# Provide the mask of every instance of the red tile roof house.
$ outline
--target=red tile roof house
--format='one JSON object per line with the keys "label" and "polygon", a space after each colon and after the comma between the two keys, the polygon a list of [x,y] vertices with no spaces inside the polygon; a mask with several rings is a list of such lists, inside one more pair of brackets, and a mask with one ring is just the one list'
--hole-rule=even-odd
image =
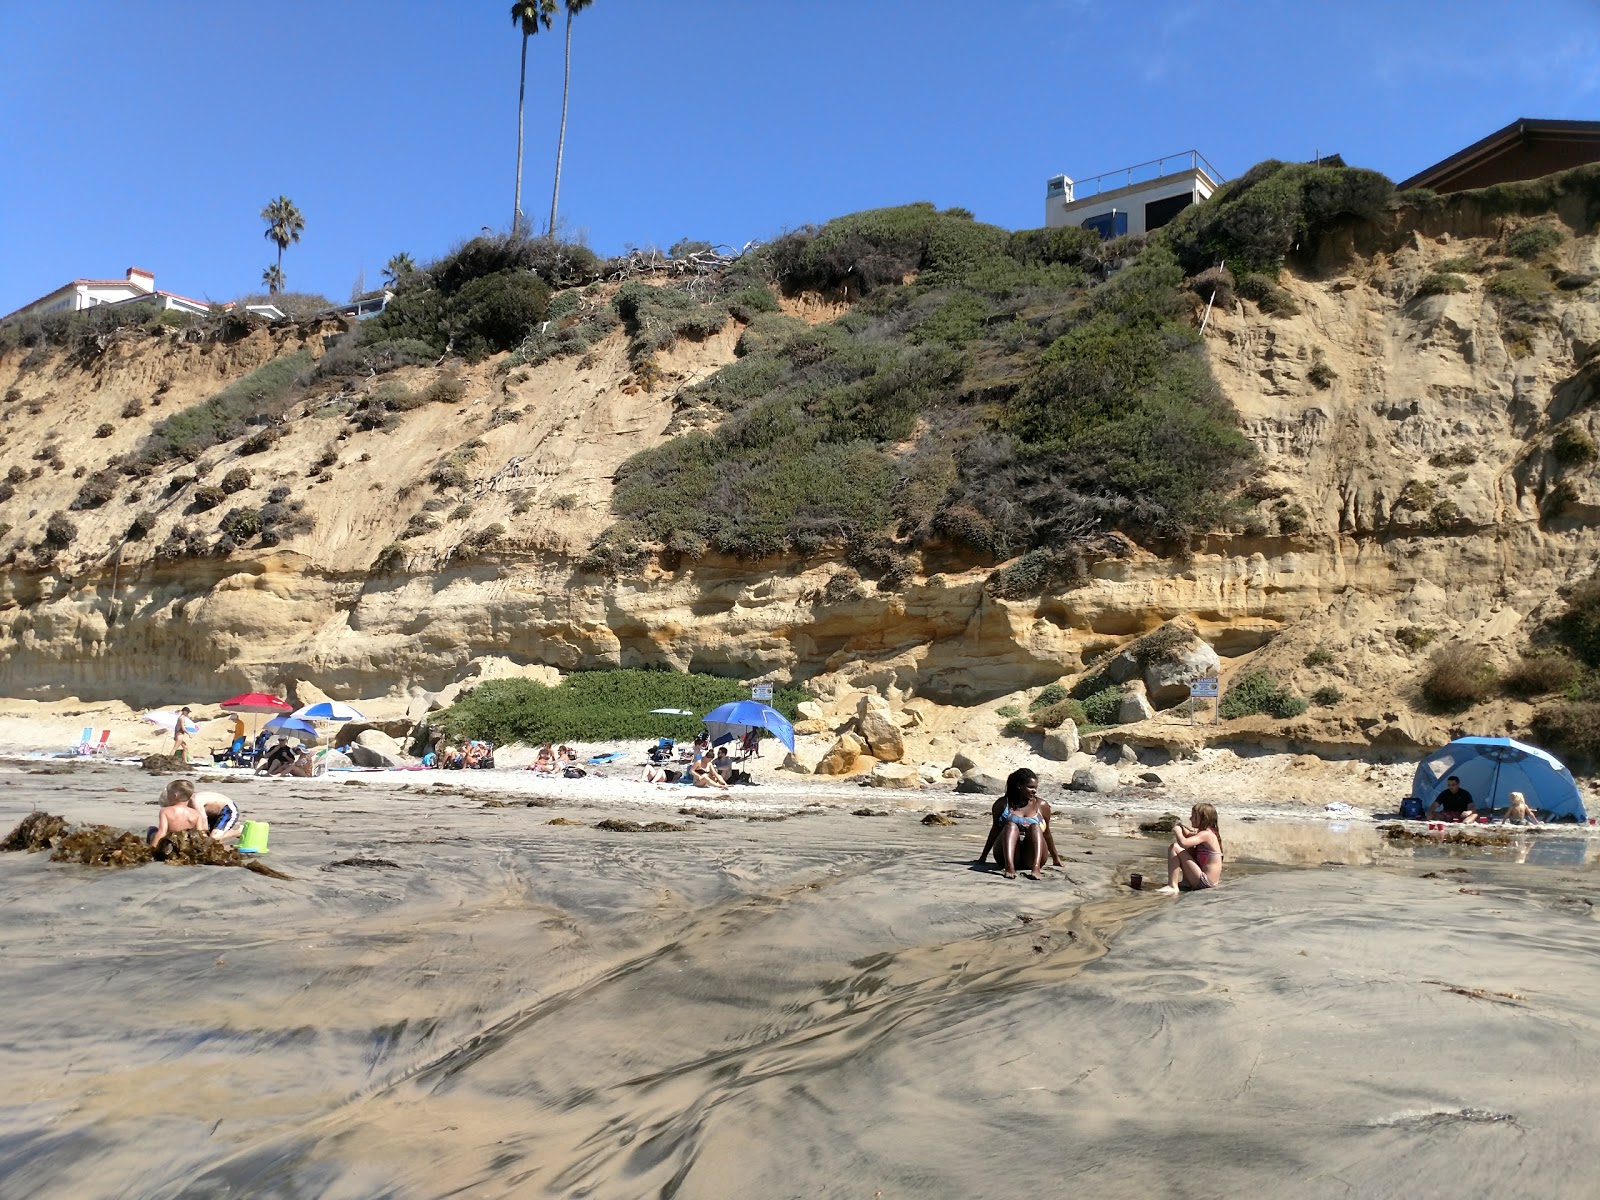
{"label": "red tile roof house", "polygon": [[101,305],[153,300],[159,307],[199,315],[207,314],[211,309],[210,304],[176,294],[155,289],[153,273],[134,267],[129,267],[123,280],[75,279],[40,298],[0,318],[0,322],[26,316],[40,316],[62,312],[78,311]]}

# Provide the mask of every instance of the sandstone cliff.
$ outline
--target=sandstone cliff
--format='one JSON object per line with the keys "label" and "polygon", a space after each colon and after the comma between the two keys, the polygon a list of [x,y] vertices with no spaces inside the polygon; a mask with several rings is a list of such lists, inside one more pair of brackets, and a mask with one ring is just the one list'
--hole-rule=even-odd
{"label": "sandstone cliff", "polygon": [[[949,704],[980,704],[1057,680],[1173,617],[1187,617],[1222,654],[1225,674],[1259,662],[1304,694],[1335,682],[1347,698],[1284,726],[1258,718],[1242,727],[1261,737],[1353,745],[1415,742],[1444,728],[1412,710],[1421,642],[1460,638],[1512,657],[1538,622],[1560,608],[1559,590],[1592,572],[1600,549],[1600,479],[1593,464],[1562,463],[1550,450],[1558,427],[1600,435],[1594,403],[1600,356],[1600,237],[1583,228],[1556,251],[1571,280],[1530,315],[1469,266],[1501,254],[1502,229],[1417,227],[1313,275],[1280,277],[1294,313],[1223,296],[1206,326],[1210,362],[1262,458],[1240,531],[1213,534],[1185,558],[1163,557],[1124,540],[1095,555],[1087,584],[1033,601],[1001,601],[984,589],[993,565],[940,563],[896,593],[828,586],[843,566],[823,559],[745,563],[709,556],[616,579],[584,569],[583,553],[608,523],[612,475],[627,457],[667,436],[677,392],[733,359],[738,326],[659,355],[661,378],[637,379],[616,332],[583,357],[504,372],[494,360],[460,371],[461,398],[404,411],[395,430],[353,428],[347,416],[380,382],[365,378],[314,389],[266,450],[243,457],[233,442],[163,475],[121,481],[104,504],[72,511],[85,480],[137,446],[153,421],[271,359],[304,349],[315,361],[337,329],[260,328],[229,344],[133,331],[79,352],[13,352],[0,361],[9,497],[0,506],[5,564],[0,570],[0,693],[21,698],[121,699],[138,706],[311,680],[331,695],[353,698],[437,691],[476,672],[483,660],[573,668],[659,664],[744,677],[845,679]],[[214,527],[222,508],[197,512],[195,489],[242,465],[250,483],[227,503],[262,505],[276,488],[311,522],[273,547],[220,555],[171,549],[178,527]],[[1526,721],[1528,706],[1498,701],[1472,710],[1465,725],[1496,729]],[[47,521],[63,512],[77,528],[68,546],[45,548]],[[383,377],[417,389],[450,368],[420,366]],[[1445,270],[1461,290],[1421,294]],[[815,303],[796,312],[823,321],[837,310]],[[138,513],[154,524],[130,538]]]}

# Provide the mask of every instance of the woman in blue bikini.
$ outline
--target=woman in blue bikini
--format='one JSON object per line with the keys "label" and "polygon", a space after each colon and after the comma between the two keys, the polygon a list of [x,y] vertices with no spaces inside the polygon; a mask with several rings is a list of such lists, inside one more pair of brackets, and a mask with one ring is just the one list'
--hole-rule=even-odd
{"label": "woman in blue bikini", "polygon": [[1022,767],[1008,777],[1004,796],[993,805],[992,813],[994,820],[988,841],[980,858],[980,863],[986,860],[991,848],[996,848],[1007,879],[1016,879],[1016,864],[1019,848],[1023,850],[1022,857],[1031,864],[1030,878],[1039,880],[1047,849],[1054,866],[1062,866],[1049,829],[1050,806],[1037,795],[1038,778],[1034,772]]}

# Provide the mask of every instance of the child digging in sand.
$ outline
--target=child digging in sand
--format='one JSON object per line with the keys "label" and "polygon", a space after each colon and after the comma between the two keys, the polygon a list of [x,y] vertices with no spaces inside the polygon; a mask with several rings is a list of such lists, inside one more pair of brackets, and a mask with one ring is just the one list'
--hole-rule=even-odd
{"label": "child digging in sand", "polygon": [[1223,854],[1216,810],[1211,804],[1197,804],[1191,810],[1192,828],[1178,823],[1174,829],[1174,839],[1167,856],[1169,883],[1158,890],[1162,894],[1176,895],[1180,890],[1202,890],[1216,887],[1220,882]]}
{"label": "child digging in sand", "polygon": [[179,779],[169,783],[163,790],[157,825],[148,829],[148,840],[152,846],[170,834],[187,830],[206,832],[218,841],[240,837],[243,821],[238,807],[223,794],[214,792],[197,792],[190,781]]}

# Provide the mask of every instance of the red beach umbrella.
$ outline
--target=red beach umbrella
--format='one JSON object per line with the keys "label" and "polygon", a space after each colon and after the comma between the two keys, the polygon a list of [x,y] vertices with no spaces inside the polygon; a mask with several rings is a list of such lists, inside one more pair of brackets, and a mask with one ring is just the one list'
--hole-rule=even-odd
{"label": "red beach umbrella", "polygon": [[264,693],[246,693],[223,701],[219,706],[224,711],[238,713],[282,714],[292,711],[293,706],[282,700]]}

